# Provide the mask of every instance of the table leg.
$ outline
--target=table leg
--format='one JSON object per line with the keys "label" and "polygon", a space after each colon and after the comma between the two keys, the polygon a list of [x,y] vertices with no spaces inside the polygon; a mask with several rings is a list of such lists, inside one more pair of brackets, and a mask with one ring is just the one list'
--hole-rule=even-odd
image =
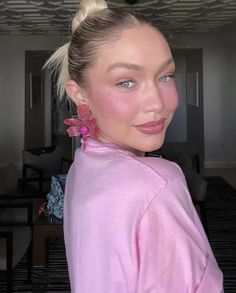
{"label": "table leg", "polygon": [[49,224],[35,225],[34,224],[33,231],[33,266],[45,266],[46,252],[46,238],[57,237],[63,237],[63,227],[60,223],[60,225],[55,224],[51,224],[47,223]]}
{"label": "table leg", "polygon": [[36,226],[34,227],[33,236],[33,266],[44,266],[45,264],[45,238],[46,234],[43,231],[41,226]]}

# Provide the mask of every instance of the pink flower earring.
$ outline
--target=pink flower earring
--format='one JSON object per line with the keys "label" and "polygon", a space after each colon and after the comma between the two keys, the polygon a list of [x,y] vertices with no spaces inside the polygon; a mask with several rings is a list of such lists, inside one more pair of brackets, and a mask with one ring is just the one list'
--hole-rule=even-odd
{"label": "pink flower earring", "polygon": [[86,146],[86,141],[88,137],[91,137],[96,139],[98,135],[98,128],[96,124],[96,120],[92,117],[92,114],[87,104],[79,104],[77,108],[77,117],[73,117],[64,121],[64,124],[70,126],[67,130],[69,137],[82,135],[81,141],[83,149],[85,150]]}

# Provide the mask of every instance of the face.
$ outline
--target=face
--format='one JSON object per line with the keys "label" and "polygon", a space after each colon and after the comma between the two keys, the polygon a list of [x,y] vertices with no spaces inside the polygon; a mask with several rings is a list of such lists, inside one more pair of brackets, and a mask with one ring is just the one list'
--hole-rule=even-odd
{"label": "face", "polygon": [[88,84],[84,90],[83,94],[97,122],[100,131],[99,140],[108,143],[114,143],[134,152],[143,152],[152,151],[160,148],[163,143],[166,130],[172,118],[178,102],[178,98],[174,81],[174,77],[175,65],[168,45],[162,34],[150,26],[146,25],[130,29],[124,31],[119,39],[106,45],[101,51],[95,63],[86,73]]}

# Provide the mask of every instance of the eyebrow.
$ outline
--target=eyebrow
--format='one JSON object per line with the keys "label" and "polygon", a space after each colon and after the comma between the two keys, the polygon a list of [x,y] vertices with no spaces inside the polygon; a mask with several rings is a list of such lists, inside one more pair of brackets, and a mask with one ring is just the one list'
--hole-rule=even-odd
{"label": "eyebrow", "polygon": [[144,68],[142,66],[130,63],[118,62],[120,63],[115,63],[108,67],[107,72],[111,71],[117,68],[124,68],[132,70],[140,71]]}
{"label": "eyebrow", "polygon": [[[118,62],[113,64],[108,67],[107,72],[109,72],[117,68],[124,68],[137,71],[141,71],[145,68],[144,67],[136,64],[122,62]],[[159,71],[160,71],[166,68],[169,64],[174,63],[174,61],[172,57],[170,58],[161,64]]]}
{"label": "eyebrow", "polygon": [[167,61],[163,62],[162,66],[161,64],[159,71],[160,69],[160,71],[164,69],[169,65],[173,63],[174,65],[175,63],[173,57],[170,57]]}

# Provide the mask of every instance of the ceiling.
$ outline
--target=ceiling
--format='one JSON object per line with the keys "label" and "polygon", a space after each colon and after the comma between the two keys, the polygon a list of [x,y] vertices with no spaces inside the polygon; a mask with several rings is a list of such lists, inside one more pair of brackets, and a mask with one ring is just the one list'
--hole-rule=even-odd
{"label": "ceiling", "polygon": [[[126,0],[109,0],[108,3],[110,7],[121,7],[127,9],[133,10],[144,15],[152,20],[161,30],[169,32],[195,32],[232,31],[236,32],[236,0],[137,0],[137,5],[128,5]],[[78,0],[0,0],[0,35],[17,35],[21,34],[32,35],[68,35],[70,31],[70,21],[78,6]]]}

